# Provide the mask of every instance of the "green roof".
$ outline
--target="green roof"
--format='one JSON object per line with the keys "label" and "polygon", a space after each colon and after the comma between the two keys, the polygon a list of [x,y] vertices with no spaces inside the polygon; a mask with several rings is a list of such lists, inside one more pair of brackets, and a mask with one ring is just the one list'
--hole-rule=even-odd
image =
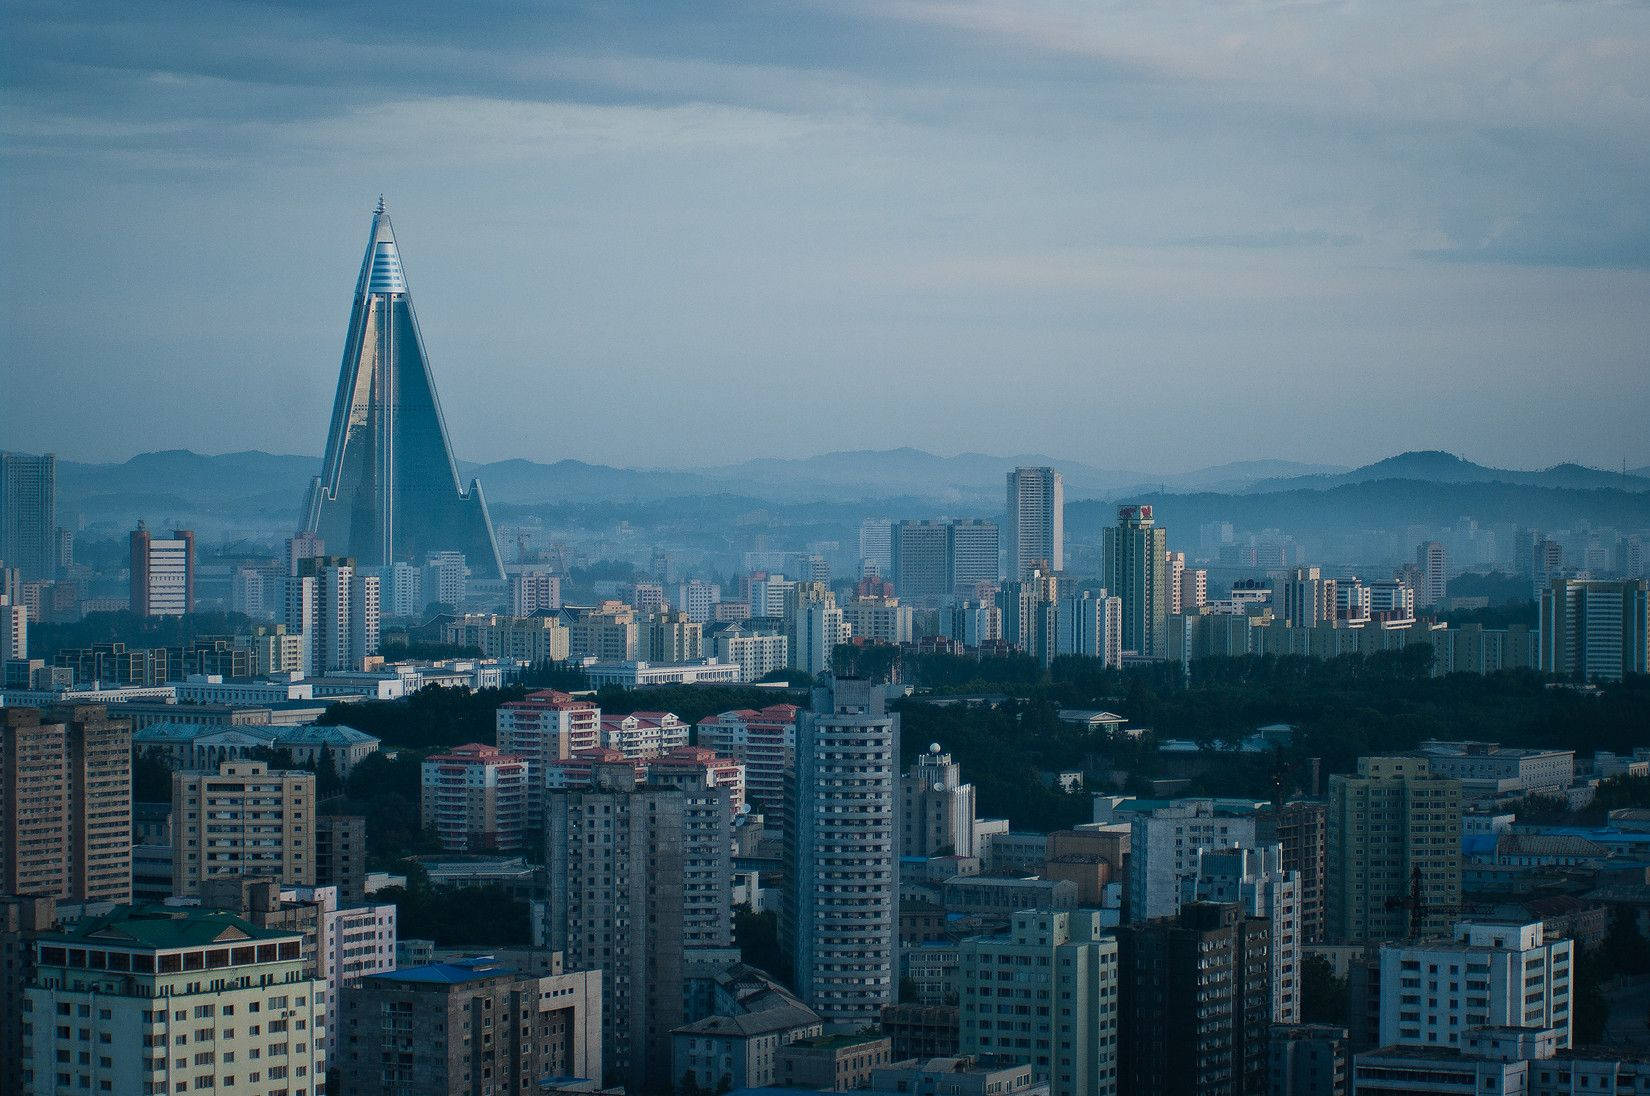
{"label": "green roof", "polygon": [[106,914],[73,922],[57,933],[43,935],[38,938],[84,945],[96,944],[133,946],[158,950],[205,946],[216,944],[289,937],[299,934],[291,931],[263,929],[234,914],[220,910],[147,904],[132,906],[118,906]]}

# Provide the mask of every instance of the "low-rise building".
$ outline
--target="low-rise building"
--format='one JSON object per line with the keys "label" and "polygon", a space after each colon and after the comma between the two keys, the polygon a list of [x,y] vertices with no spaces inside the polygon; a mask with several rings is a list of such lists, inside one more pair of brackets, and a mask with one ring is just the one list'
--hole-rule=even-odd
{"label": "low-rise building", "polygon": [[891,1063],[891,1042],[886,1036],[862,1034],[834,1034],[794,1040],[778,1048],[776,1059],[777,1084],[782,1087],[844,1091],[864,1087],[874,1070]]}

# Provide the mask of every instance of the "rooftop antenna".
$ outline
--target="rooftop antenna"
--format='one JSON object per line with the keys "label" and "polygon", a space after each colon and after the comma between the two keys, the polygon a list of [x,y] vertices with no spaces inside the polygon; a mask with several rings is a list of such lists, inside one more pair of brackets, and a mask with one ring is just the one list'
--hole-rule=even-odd
{"label": "rooftop antenna", "polygon": [[375,211],[375,213],[381,215],[386,212],[384,196],[381,192],[379,197]]}

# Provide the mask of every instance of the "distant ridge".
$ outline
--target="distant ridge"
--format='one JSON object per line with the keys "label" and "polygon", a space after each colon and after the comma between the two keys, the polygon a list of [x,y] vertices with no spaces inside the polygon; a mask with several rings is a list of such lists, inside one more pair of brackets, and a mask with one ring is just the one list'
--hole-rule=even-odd
{"label": "distant ridge", "polygon": [[1485,467],[1445,451],[1413,451],[1390,457],[1366,466],[1337,474],[1322,474],[1264,479],[1253,483],[1249,490],[1254,493],[1308,489],[1327,489],[1351,484],[1390,480],[1402,480],[1435,483],[1497,483],[1587,490],[1591,489],[1650,490],[1650,477],[1592,468],[1572,463],[1559,464],[1548,469],[1529,471]]}

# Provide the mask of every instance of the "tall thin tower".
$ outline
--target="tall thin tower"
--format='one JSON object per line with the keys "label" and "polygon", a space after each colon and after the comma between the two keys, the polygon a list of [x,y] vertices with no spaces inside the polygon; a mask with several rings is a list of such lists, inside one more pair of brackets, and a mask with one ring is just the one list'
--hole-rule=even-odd
{"label": "tall thin tower", "polygon": [[303,532],[319,536],[334,555],[353,557],[362,568],[402,562],[421,565],[430,551],[461,550],[475,579],[503,581],[502,563],[479,482],[472,481],[467,492],[461,486],[389,217],[380,198],[357,282],[322,474],[311,484]]}
{"label": "tall thin tower", "polygon": [[1010,579],[1023,578],[1034,568],[1039,567],[1055,572],[1063,571],[1063,480],[1059,473],[1049,467],[1019,467],[1006,474],[1006,504],[1009,541],[1008,562],[1011,569]]}

